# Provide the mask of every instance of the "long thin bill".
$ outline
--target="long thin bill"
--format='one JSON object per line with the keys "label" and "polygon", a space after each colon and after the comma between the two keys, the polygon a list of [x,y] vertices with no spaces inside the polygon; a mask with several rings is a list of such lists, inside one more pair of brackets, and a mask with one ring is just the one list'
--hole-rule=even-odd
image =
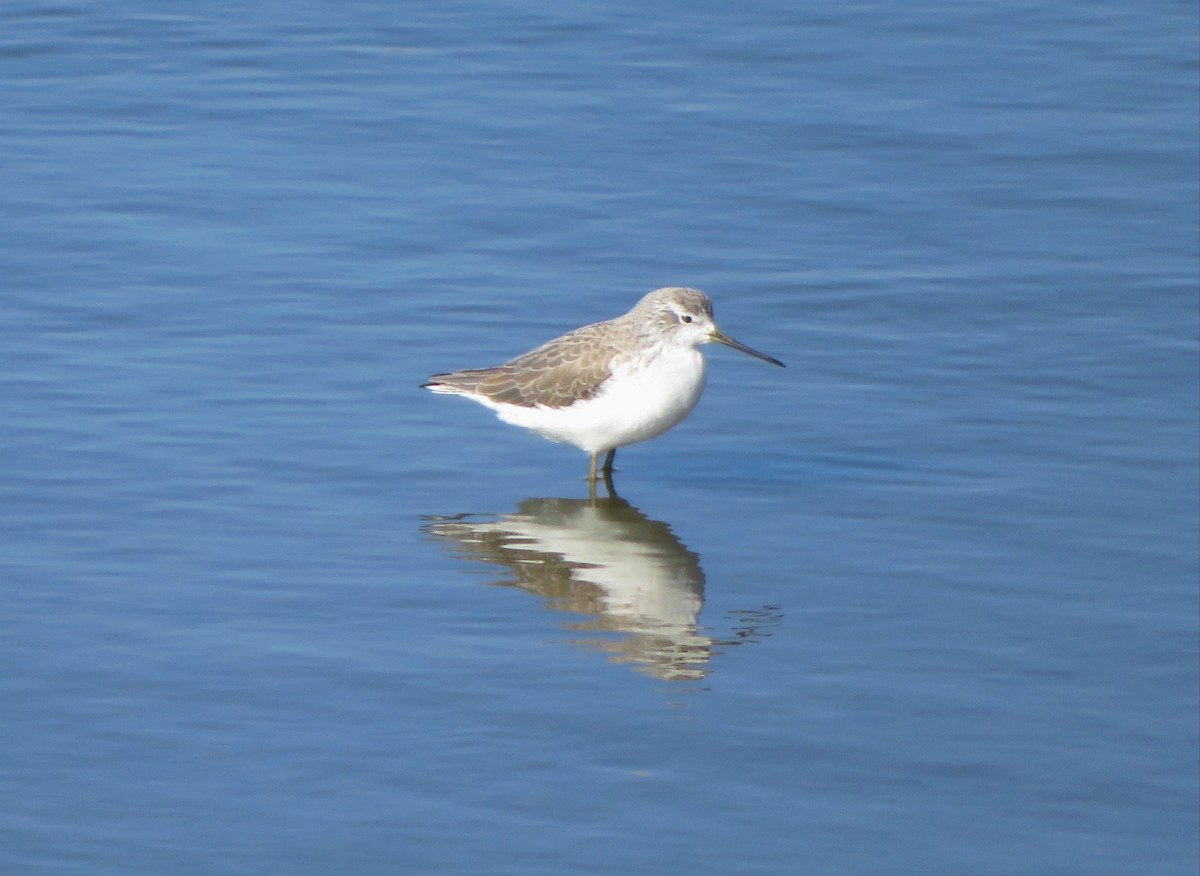
{"label": "long thin bill", "polygon": [[714,331],[710,336],[710,340],[743,352],[761,360],[780,367],[786,367],[781,361],[748,347],[718,331]]}

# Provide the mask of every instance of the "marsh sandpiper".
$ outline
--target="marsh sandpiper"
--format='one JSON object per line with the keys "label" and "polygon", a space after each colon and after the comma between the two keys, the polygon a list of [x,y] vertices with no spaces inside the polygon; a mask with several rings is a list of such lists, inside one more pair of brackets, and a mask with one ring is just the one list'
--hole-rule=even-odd
{"label": "marsh sandpiper", "polygon": [[704,386],[705,360],[697,347],[714,341],[783,368],[782,362],[750,348],[721,333],[714,324],[710,299],[697,289],[667,286],[648,293],[629,312],[616,318],[575,329],[501,365],[432,375],[424,387],[436,393],[465,396],[493,410],[502,421],[522,427],[555,442],[570,444],[589,454],[589,483],[596,481],[598,455],[606,453],[600,474],[609,483],[616,449],[658,436],[685,419],[695,406]]}

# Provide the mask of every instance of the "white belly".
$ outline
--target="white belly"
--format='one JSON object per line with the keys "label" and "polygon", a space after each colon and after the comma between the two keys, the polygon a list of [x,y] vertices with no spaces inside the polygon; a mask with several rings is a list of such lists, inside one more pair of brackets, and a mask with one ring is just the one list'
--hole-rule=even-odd
{"label": "white belly", "polygon": [[495,409],[501,420],[530,430],[550,440],[573,445],[589,453],[608,450],[653,438],[685,419],[695,406],[704,387],[706,361],[697,349],[674,346],[663,350],[642,367],[619,366],[597,395],[564,408],[503,406]]}

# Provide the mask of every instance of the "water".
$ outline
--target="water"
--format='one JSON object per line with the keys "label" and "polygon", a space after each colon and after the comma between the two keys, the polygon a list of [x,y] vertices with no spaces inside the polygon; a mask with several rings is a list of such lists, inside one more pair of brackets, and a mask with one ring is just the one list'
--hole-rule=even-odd
{"label": "water", "polygon": [[[240,873],[1194,873],[1200,855],[1200,608],[1197,12],[1192,4],[996,3],[690,5],[667,11],[639,4],[208,3],[198,8],[118,1],[8,4],[0,44],[2,197],[0,263],[0,585],[6,620],[1,644],[0,871],[25,874]],[[671,283],[708,290],[725,332],[788,363],[784,372],[718,347],[700,408],[671,434],[618,454],[617,499],[585,502],[585,457],[498,423],[480,408],[416,388],[433,371],[499,362],[573,326],[622,313],[646,290]]]}

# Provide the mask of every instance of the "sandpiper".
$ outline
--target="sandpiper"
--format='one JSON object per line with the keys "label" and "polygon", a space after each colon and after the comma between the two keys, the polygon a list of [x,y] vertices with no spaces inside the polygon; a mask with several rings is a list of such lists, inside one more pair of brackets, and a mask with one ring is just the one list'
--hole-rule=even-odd
{"label": "sandpiper", "polygon": [[436,393],[465,396],[493,410],[502,421],[525,428],[550,440],[573,445],[589,454],[589,482],[596,482],[598,454],[607,453],[600,474],[609,482],[617,448],[656,437],[685,419],[696,405],[704,385],[705,361],[697,346],[711,342],[726,345],[782,368],[784,363],[750,348],[721,333],[714,324],[710,299],[693,288],[668,287],[649,292],[629,312],[616,318],[575,329],[501,365],[432,375],[425,387]]}

